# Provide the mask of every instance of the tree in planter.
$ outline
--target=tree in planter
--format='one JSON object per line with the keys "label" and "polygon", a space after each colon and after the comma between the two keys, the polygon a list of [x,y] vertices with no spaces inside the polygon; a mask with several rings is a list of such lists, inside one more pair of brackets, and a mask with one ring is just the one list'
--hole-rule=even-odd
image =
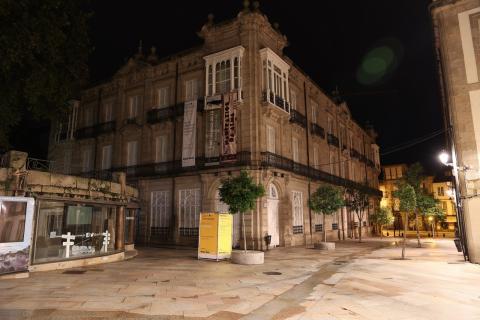
{"label": "tree in planter", "polygon": [[406,183],[400,183],[398,189],[394,192],[394,196],[400,200],[400,211],[405,212],[404,235],[404,239],[402,249],[402,259],[405,259],[406,239],[407,235],[408,217],[409,214],[416,210],[416,196],[414,188],[410,184]]}
{"label": "tree in planter", "polygon": [[323,214],[323,241],[326,242],[326,229],[325,220],[326,215],[333,215],[338,209],[342,208],[345,204],[342,191],[338,188],[328,185],[318,188],[310,197],[308,204],[311,210],[317,214]]}
{"label": "tree in planter", "polygon": [[416,199],[416,206],[413,211],[415,215],[415,224],[417,240],[417,247],[421,247],[420,235],[419,230],[419,216],[427,210],[432,203],[433,198],[432,198],[425,194],[424,190],[421,187],[421,183],[425,178],[424,174],[424,170],[420,163],[417,162],[407,168],[405,175],[400,183],[408,184],[414,188]]}
{"label": "tree in planter", "polygon": [[383,207],[379,207],[370,217],[371,221],[378,227],[381,237],[382,239],[383,237],[383,226],[393,223],[394,219],[392,212],[390,208]]}
{"label": "tree in planter", "polygon": [[368,195],[362,191],[355,189],[350,189],[346,191],[349,196],[346,203],[349,208],[356,213],[359,222],[359,242],[363,241],[362,240],[362,224],[365,213],[365,209],[367,209],[369,205]]}
{"label": "tree in planter", "polygon": [[446,214],[445,211],[436,204],[435,206],[431,207],[426,211],[425,216],[428,218],[432,218],[433,222],[433,225],[432,236],[435,237],[435,233],[436,223],[439,222],[444,222],[446,218]]}
{"label": "tree in planter", "polygon": [[221,201],[229,206],[230,213],[234,214],[241,213],[242,217],[242,231],[244,243],[244,251],[247,251],[244,213],[249,210],[253,210],[255,207],[256,200],[265,194],[265,188],[260,184],[256,184],[246,171],[241,171],[239,176],[227,179],[222,181],[222,185],[219,190]]}

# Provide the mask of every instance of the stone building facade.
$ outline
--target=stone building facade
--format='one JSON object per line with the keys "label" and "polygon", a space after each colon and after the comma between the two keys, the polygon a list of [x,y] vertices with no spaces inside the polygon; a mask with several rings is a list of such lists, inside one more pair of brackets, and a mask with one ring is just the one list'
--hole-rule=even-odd
{"label": "stone building facade", "polygon": [[438,58],[439,73],[442,89],[445,120],[445,124],[449,134],[449,147],[451,154],[453,169],[458,192],[457,197],[462,210],[458,212],[460,230],[464,243],[466,256],[473,262],[480,263],[480,217],[478,213],[480,209],[480,88],[480,0],[434,0],[431,5],[431,9],[435,34],[435,42]]}
{"label": "stone building facade", "polygon": [[[450,170],[436,176],[425,176],[421,183],[421,187],[425,193],[430,195],[438,201],[438,205],[445,213],[445,221],[436,223],[435,225],[438,235],[452,237],[454,236],[454,232],[457,228],[456,207],[456,203],[452,181],[452,176]],[[404,229],[404,213],[400,211],[400,203],[398,199],[394,197],[394,193],[397,189],[397,183],[404,177],[409,167],[405,164],[382,165],[382,172],[379,187],[383,194],[380,204],[380,206],[391,209],[395,219],[392,226],[394,230],[399,230],[399,232]],[[425,217],[419,217],[419,230],[424,231],[431,231],[431,225]],[[416,226],[414,219],[409,219],[409,230],[414,230]]]}
{"label": "stone building facade", "polygon": [[[65,124],[53,131],[49,153],[60,169],[86,174],[107,175],[113,169],[126,171],[128,181],[139,188],[142,208],[137,242],[153,245],[161,243],[194,244],[198,236],[198,212],[225,211],[229,209],[219,199],[218,190],[223,180],[244,170],[265,187],[267,195],[258,200],[256,209],[246,215],[246,224],[248,247],[265,249],[264,236],[272,235],[272,245],[287,246],[303,245],[320,238],[322,228],[326,227],[330,239],[355,235],[358,225],[353,214],[345,208],[327,219],[327,226],[321,226],[321,218],[310,212],[307,205],[309,196],[321,184],[328,183],[343,187],[362,189],[372,197],[369,212],[377,206],[381,196],[377,177],[380,171],[379,151],[372,128],[364,129],[353,120],[346,103],[325,93],[282,52],[288,41],[257,8],[246,7],[235,19],[215,24],[211,15],[199,33],[204,45],[160,60],[153,48],[147,56],[141,50],[107,82],[86,90],[75,106],[71,117],[73,125]],[[240,222],[234,217],[234,245],[240,242]],[[69,128],[74,132],[72,137],[68,132]]]}

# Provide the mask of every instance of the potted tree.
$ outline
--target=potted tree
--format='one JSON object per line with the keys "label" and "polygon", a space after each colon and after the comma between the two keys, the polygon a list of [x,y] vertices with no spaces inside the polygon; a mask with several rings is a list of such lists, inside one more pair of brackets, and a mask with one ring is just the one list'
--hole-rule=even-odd
{"label": "potted tree", "polygon": [[371,221],[376,225],[380,234],[381,238],[383,238],[383,226],[391,224],[394,220],[394,218],[390,208],[384,207],[379,207],[370,217]]}
{"label": "potted tree", "polygon": [[242,264],[259,264],[263,263],[263,252],[259,251],[247,251],[245,220],[245,212],[255,209],[256,200],[265,194],[265,188],[260,184],[256,184],[246,171],[241,171],[239,176],[238,176],[224,180],[219,190],[220,197],[223,202],[229,206],[229,210],[231,214],[241,214],[242,218],[243,251],[233,251],[231,256],[232,262]]}
{"label": "potted tree", "polygon": [[367,209],[369,205],[368,195],[362,191],[357,189],[350,189],[346,192],[350,195],[347,201],[347,206],[353,211],[354,211],[358,219],[359,229],[359,242],[362,242],[362,225],[363,219],[365,215],[365,209]]}
{"label": "potted tree", "polygon": [[333,215],[339,209],[345,205],[342,192],[340,189],[329,185],[325,185],[318,188],[310,197],[308,204],[310,208],[314,213],[323,215],[323,243],[318,244],[319,248],[326,250],[331,250],[335,249],[335,243],[328,243],[326,236],[326,215]]}

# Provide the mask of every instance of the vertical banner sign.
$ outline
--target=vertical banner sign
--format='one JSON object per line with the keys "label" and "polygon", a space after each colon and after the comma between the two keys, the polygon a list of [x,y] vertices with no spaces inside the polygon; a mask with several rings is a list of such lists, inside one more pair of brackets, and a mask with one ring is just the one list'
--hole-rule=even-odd
{"label": "vertical banner sign", "polygon": [[205,116],[206,120],[205,127],[205,166],[214,165],[218,165],[220,162],[221,129],[222,125],[222,105],[221,96],[216,99],[211,101],[207,101],[205,108]]}
{"label": "vertical banner sign", "polygon": [[223,139],[222,162],[230,162],[235,161],[236,157],[237,149],[236,122],[236,112],[238,97],[238,92],[231,92],[224,95],[223,107],[223,133],[222,137]]}
{"label": "vertical banner sign", "polygon": [[182,167],[188,167],[196,165],[195,164],[196,134],[196,122],[197,104],[197,100],[185,102],[184,108],[183,131],[182,157]]}

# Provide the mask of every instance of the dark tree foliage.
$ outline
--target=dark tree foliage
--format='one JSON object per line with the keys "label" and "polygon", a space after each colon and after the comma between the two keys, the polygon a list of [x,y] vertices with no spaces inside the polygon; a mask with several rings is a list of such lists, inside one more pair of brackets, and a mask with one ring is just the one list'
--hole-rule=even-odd
{"label": "dark tree foliage", "polygon": [[0,146],[7,147],[12,128],[28,113],[36,120],[55,119],[65,116],[69,100],[78,96],[80,90],[88,75],[87,61],[90,50],[87,21],[89,17],[84,0],[1,0],[0,5],[0,112],[1,116],[0,127]]}

